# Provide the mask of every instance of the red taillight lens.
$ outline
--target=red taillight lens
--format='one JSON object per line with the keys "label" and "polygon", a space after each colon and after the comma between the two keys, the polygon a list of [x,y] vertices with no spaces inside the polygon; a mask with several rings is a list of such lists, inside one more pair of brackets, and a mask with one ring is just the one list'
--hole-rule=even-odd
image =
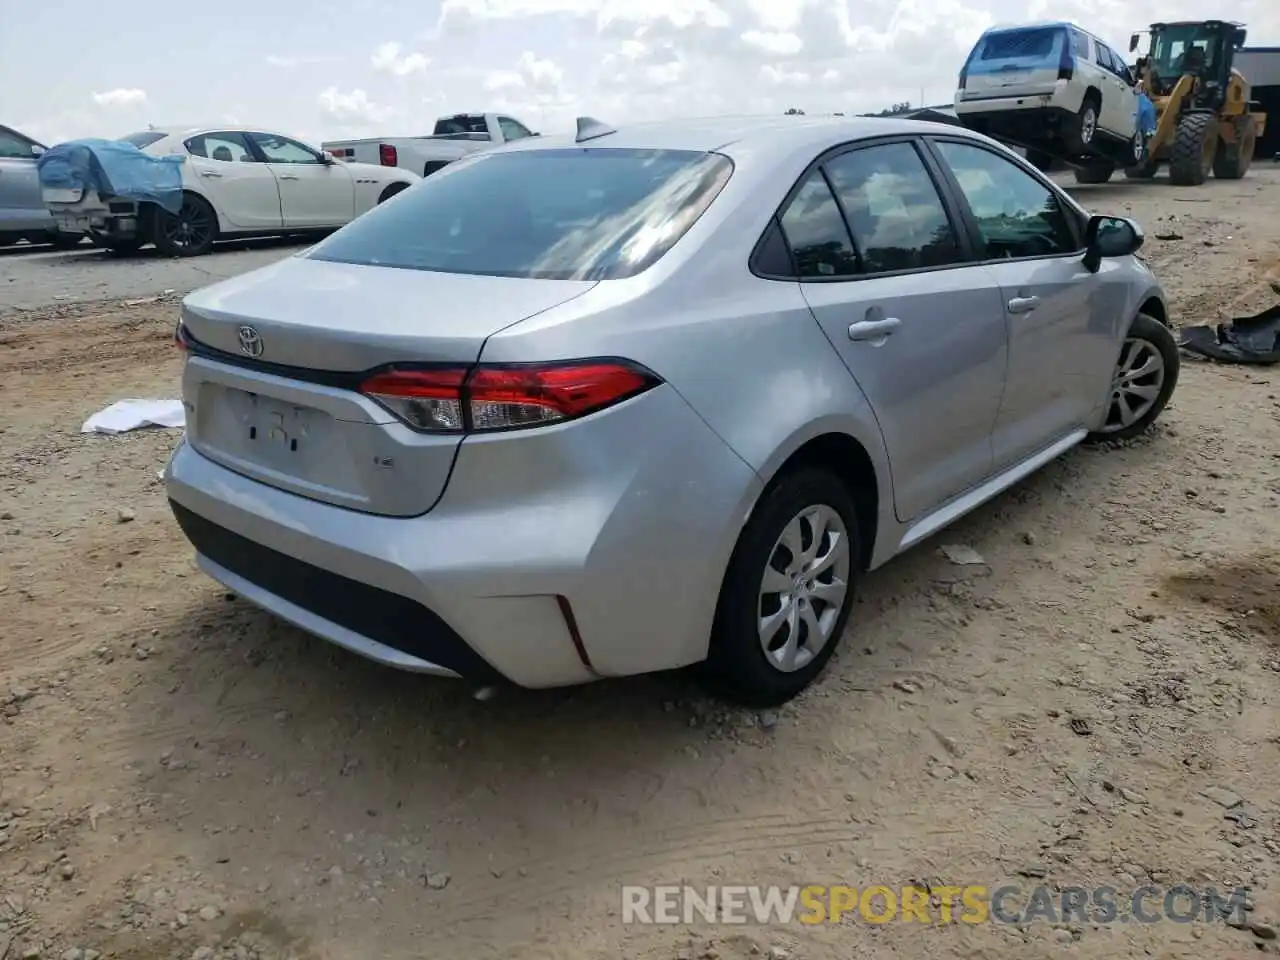
{"label": "red taillight lens", "polygon": [[374,399],[414,429],[431,432],[487,432],[526,428],[566,421],[598,411],[636,395],[662,382],[653,373],[626,361],[596,360],[540,365],[480,366],[469,372],[466,368],[433,368],[392,370],[374,375],[361,386],[362,392]]}
{"label": "red taillight lens", "polygon": [[379,144],[379,153],[381,165],[393,167],[398,165],[398,155],[396,147],[390,144]]}
{"label": "red taillight lens", "polygon": [[180,320],[174,329],[174,345],[179,349],[185,351],[189,348],[186,338],[185,326]]}

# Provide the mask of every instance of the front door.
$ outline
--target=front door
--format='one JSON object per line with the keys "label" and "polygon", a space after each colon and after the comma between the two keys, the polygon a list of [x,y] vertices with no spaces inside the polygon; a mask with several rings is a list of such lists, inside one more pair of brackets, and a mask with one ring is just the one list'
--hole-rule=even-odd
{"label": "front door", "polygon": [[44,204],[38,176],[36,157],[33,152],[34,142],[0,126],[0,232],[36,230],[52,228],[54,224]]}
{"label": "front door", "polygon": [[354,218],[355,196],[354,177],[345,163],[325,163],[323,154],[296,141],[279,135],[254,132],[250,136],[278,181],[284,224],[286,228],[336,228],[344,225]]}
{"label": "front door", "polygon": [[955,227],[914,143],[908,140],[851,148],[814,170],[780,220],[802,276],[801,288],[812,312],[874,410],[890,456],[897,518],[912,521],[989,477],[992,469],[991,431],[1000,406],[1006,362],[1006,334],[1000,290],[988,268],[964,263]]}
{"label": "front door", "polygon": [[261,161],[241,132],[223,131],[203,134],[187,139],[184,144],[190,155],[188,162],[198,181],[200,190],[209,198],[235,230],[267,230],[280,228],[283,224],[280,194],[276,177],[267,164]]}
{"label": "front door", "polygon": [[993,441],[997,469],[1007,467],[1052,444],[1073,431],[1089,425],[1104,394],[1115,359],[1116,328],[1125,315],[1124,291],[1084,269],[1082,243],[1056,193],[1013,161],[982,145],[938,138],[934,144],[967,203],[988,264],[999,280],[1008,331],[1008,372]]}

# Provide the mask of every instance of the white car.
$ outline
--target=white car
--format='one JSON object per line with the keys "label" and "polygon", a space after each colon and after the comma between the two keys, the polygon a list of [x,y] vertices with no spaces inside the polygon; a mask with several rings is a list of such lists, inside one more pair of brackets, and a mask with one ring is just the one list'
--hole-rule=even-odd
{"label": "white car", "polygon": [[991,28],[979,38],[960,73],[954,107],[961,125],[1026,149],[1031,161],[1061,158],[1076,166],[1084,182],[1104,182],[1117,167],[1138,166],[1145,158],[1145,138],[1139,122],[1139,100],[1131,70],[1122,57],[1095,36],[1066,21]]}
{"label": "white car", "polygon": [[96,191],[44,190],[44,201],[62,230],[88,233],[96,244],[120,252],[132,252],[149,242],[168,256],[190,256],[207,252],[215,240],[231,237],[329,232],[342,226],[422,179],[411,171],[359,163],[341,163],[322,150],[281,133],[253,128],[232,129],[225,127],[169,127],[139,132],[120,139],[155,157],[181,155],[182,208],[173,213],[154,203],[101,195]]}

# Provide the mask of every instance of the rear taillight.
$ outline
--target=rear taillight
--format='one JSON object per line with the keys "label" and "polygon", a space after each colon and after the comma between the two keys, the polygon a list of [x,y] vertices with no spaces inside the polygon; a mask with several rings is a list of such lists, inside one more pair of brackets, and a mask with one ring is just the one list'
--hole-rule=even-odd
{"label": "rear taillight", "polygon": [[621,360],[588,360],[549,364],[483,365],[471,369],[463,367],[400,368],[374,374],[361,385],[361,390],[413,429],[425,432],[489,432],[527,428],[563,422],[597,412],[656,386],[662,381],[646,368]]}
{"label": "rear taillight", "polygon": [[1063,48],[1060,53],[1058,76],[1058,80],[1071,80],[1074,74],[1074,60],[1071,48],[1068,44],[1064,43]]}
{"label": "rear taillight", "polygon": [[181,350],[186,351],[189,346],[187,340],[185,326],[180,320],[175,327],[173,340],[176,347]]}
{"label": "rear taillight", "polygon": [[379,155],[381,165],[386,166],[393,167],[398,165],[398,155],[396,147],[390,144],[379,144]]}

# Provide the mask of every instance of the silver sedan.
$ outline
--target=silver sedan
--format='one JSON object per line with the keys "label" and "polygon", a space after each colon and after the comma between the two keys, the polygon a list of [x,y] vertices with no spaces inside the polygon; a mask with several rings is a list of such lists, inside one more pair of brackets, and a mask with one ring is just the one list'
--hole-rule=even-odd
{"label": "silver sedan", "polygon": [[1130,438],[1148,429],[1167,404],[1180,368],[1162,289],[1140,258],[1141,227],[1122,217],[1094,216],[1007,148],[966,130],[901,119],[779,117],[661,123],[616,130],[584,117],[575,136],[533,138],[453,164],[295,257],[188,295],[180,317],[188,432],[165,471],[171,505],[205,572],[232,590],[306,630],[387,665],[478,682],[548,687],[699,664],[716,688],[746,704],[776,704],[795,696],[820,674],[845,630],[858,579],[1083,441]]}

